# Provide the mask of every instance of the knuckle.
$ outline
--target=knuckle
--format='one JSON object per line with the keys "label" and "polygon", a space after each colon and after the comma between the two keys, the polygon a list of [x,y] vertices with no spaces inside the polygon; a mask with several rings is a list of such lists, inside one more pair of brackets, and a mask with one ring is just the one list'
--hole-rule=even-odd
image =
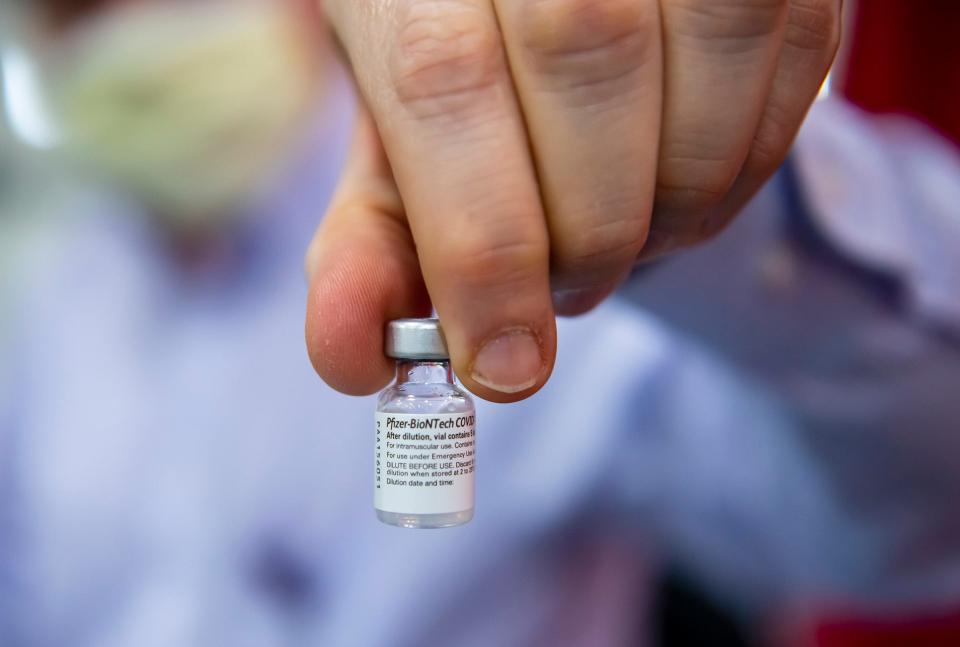
{"label": "knuckle", "polygon": [[791,6],[786,35],[786,42],[793,47],[803,50],[830,52],[831,57],[839,45],[841,36],[840,4],[835,0],[794,0]]}
{"label": "knuckle", "polygon": [[519,22],[520,41],[537,72],[546,76],[560,78],[564,85],[588,86],[626,77],[646,64],[658,41],[660,28],[657,3],[638,0],[534,0],[524,4]]}
{"label": "knuckle", "polygon": [[553,262],[555,273],[563,277],[570,278],[573,283],[606,283],[617,279],[626,267],[630,266],[645,244],[649,232],[648,219],[639,215],[601,223],[577,231],[577,235],[564,242],[558,242],[555,246]]}
{"label": "knuckle", "polygon": [[396,55],[392,57],[390,74],[394,89],[400,102],[421,116],[456,111],[475,103],[484,92],[494,87],[504,67],[504,61],[499,31],[493,19],[476,6],[462,0],[408,0],[401,10]]}
{"label": "knuckle", "polygon": [[753,141],[751,151],[747,161],[747,165],[752,174],[766,177],[772,175],[783,162],[789,150],[789,136],[784,128],[772,126],[759,130]]}
{"label": "knuckle", "polygon": [[752,49],[757,40],[763,40],[781,30],[789,9],[789,0],[674,0],[668,4],[673,11],[667,11],[667,27],[681,36],[694,38],[699,41],[714,42],[725,51],[729,49]]}
{"label": "knuckle", "polygon": [[782,163],[787,154],[797,128],[793,125],[792,112],[776,102],[771,102],[767,107],[767,113],[753,139],[747,161],[747,166],[752,173],[765,175],[772,174]]}
{"label": "knuckle", "polygon": [[675,213],[693,217],[706,212],[718,204],[726,197],[738,176],[739,168],[735,168],[725,162],[714,162],[707,160],[696,160],[670,166],[659,175],[656,193],[656,212]]}
{"label": "knuckle", "polygon": [[467,287],[480,287],[499,286],[508,288],[529,283],[547,266],[548,260],[547,246],[533,239],[512,239],[493,242],[481,239],[461,240],[450,241],[440,259],[440,269],[446,274],[461,282]]}

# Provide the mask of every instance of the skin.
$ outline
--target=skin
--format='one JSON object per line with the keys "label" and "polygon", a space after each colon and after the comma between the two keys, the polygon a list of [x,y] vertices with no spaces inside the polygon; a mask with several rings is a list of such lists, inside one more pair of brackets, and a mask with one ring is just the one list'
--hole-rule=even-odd
{"label": "skin", "polygon": [[840,34],[841,0],[328,0],[322,5],[356,78],[361,100],[353,149],[338,190],[308,253],[307,345],[316,370],[332,387],[349,394],[370,394],[388,384],[393,366],[382,354],[382,330],[389,319],[427,315],[434,306],[442,319],[454,367],[467,389],[497,403],[517,401],[535,393],[549,378],[556,352],[555,316],[585,313],[609,296],[635,264],[706,241],[724,228],[781,164],[835,56]]}
{"label": "skin", "polygon": [[[781,164],[834,58],[840,34],[841,0],[325,0],[320,4],[355,75],[361,98],[353,150],[336,194],[309,249],[306,336],[311,359],[320,376],[337,390],[358,395],[376,392],[390,381],[394,367],[382,354],[383,328],[390,319],[440,313],[456,373],[468,389],[489,401],[512,402],[532,395],[548,380],[556,354],[555,316],[585,313],[608,297],[635,264],[705,241],[722,230]],[[94,12],[136,0],[44,0],[50,27],[62,31]],[[315,16],[310,0],[288,0],[309,24]]]}
{"label": "skin", "polygon": [[[142,206],[157,226],[155,232],[178,263],[186,268],[194,266],[202,267],[211,254],[216,254],[221,245],[224,223],[231,222],[226,207],[217,212],[205,211],[196,208],[191,212],[170,211],[184,206],[171,207],[162,201],[158,202],[147,196],[142,196]],[[133,5],[169,6],[172,0],[40,0],[36,16],[42,33],[54,48],[60,39],[70,38],[72,32],[88,23]],[[325,29],[316,3],[311,0],[258,0],[282,6],[293,17],[302,33],[297,34],[297,42],[303,45],[307,62],[316,64],[310,75],[316,82],[316,89],[321,88],[328,75],[330,60],[334,58],[330,48],[329,35]],[[296,133],[294,123],[291,129],[291,137]],[[305,112],[302,119],[306,119],[310,116]],[[224,0],[217,0],[226,7]]]}

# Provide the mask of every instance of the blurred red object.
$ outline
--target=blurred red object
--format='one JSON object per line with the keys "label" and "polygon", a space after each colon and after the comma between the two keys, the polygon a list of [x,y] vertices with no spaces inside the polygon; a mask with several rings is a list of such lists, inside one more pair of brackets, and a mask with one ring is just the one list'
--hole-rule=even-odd
{"label": "blurred red object", "polygon": [[842,92],[855,103],[870,111],[903,113],[920,118],[960,145],[960,3],[955,0],[860,0],[857,6],[853,37],[848,50],[848,66],[841,87]]}
{"label": "blurred red object", "polygon": [[815,630],[813,644],[817,647],[960,647],[960,608],[952,612],[905,619],[891,620],[876,618],[839,617],[821,620]]}
{"label": "blurred red object", "polygon": [[862,607],[840,604],[789,609],[773,616],[773,621],[762,643],[774,647],[960,647],[960,603],[952,606],[940,607],[936,610],[901,612],[866,611]]}

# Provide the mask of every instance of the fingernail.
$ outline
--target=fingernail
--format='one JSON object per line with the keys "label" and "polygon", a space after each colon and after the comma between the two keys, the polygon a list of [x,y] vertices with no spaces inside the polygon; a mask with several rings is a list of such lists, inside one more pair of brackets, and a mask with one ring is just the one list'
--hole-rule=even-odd
{"label": "fingernail", "polygon": [[679,244],[679,238],[674,235],[662,232],[658,230],[651,230],[645,245],[639,256],[639,261],[648,261],[657,259],[664,254],[676,248]]}
{"label": "fingernail", "polygon": [[471,373],[472,378],[480,384],[498,392],[510,394],[522,392],[534,386],[545,364],[538,340],[528,328],[518,328],[505,331],[485,344],[476,356]]}
{"label": "fingernail", "polygon": [[610,293],[608,289],[585,288],[587,289],[560,290],[553,292],[552,297],[554,308],[557,313],[564,316],[574,316],[586,313],[598,305]]}

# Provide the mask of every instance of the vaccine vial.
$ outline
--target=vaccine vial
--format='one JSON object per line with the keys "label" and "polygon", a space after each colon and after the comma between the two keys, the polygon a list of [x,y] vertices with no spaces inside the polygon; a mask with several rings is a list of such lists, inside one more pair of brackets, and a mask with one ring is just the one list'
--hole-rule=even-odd
{"label": "vaccine vial", "polygon": [[390,322],[386,330],[385,353],[396,360],[397,372],[396,382],[380,394],[376,415],[375,482],[375,511],[381,522],[406,528],[441,528],[465,524],[473,518],[475,493],[474,479],[475,461],[475,407],[470,396],[456,385],[441,327],[437,319],[404,319]]}

